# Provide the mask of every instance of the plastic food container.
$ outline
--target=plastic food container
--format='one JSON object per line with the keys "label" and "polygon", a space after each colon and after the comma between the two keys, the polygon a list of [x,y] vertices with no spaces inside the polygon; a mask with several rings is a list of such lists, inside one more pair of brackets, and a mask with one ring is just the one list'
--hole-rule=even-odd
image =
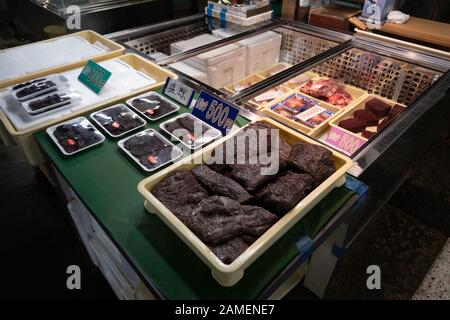
{"label": "plastic food container", "polygon": [[27,101],[23,102],[22,103],[23,108],[30,114],[34,115],[38,114],[43,113],[50,110],[65,106],[74,105],[81,101],[81,96],[78,91],[70,90],[60,91],[51,92],[46,95],[43,95]]}
{"label": "plastic food container", "polygon": [[[142,127],[146,125],[146,121],[143,119],[124,104],[119,104],[111,107],[100,110],[91,114],[90,118],[96,123],[109,135],[114,138],[120,137],[129,133],[130,132]],[[120,133],[115,133],[111,131],[114,125],[114,121],[113,116],[117,116],[118,114],[122,114],[118,117],[126,117],[131,118],[137,123],[126,130]]]}
{"label": "plastic food container", "polygon": [[[203,163],[214,148],[233,137],[235,133],[229,135],[194,154],[142,181],[138,184],[138,189],[145,199],[144,205],[148,211],[157,215],[179,236],[210,269],[214,278],[223,286],[233,286],[241,279],[246,269],[262,254],[304,216],[323,198],[336,187],[343,185],[345,181],[345,173],[352,165],[352,160],[331,149],[336,166],[336,172],[327,179],[280,219],[242,254],[230,264],[225,264],[186,226],[152,194],[152,190],[158,183],[175,170],[186,169],[190,170],[199,163]],[[264,118],[260,120],[270,123],[280,129],[280,136],[291,144],[297,142],[305,142],[313,144],[320,144],[315,141],[268,118]]]}
{"label": "plastic food container", "polygon": [[[64,155],[73,155],[80,152],[84,150],[95,146],[102,143],[106,138],[84,117],[79,117],[48,128],[47,127],[46,131],[49,136],[57,146]],[[58,140],[58,139],[55,135],[55,131],[63,126],[70,126],[84,131],[87,134],[80,137],[82,138],[86,138],[88,134],[93,141],[87,143],[84,147],[71,151],[67,150]],[[67,140],[77,141],[75,137],[71,137]]]}
{"label": "plastic food container", "polygon": [[[331,120],[341,112],[341,109],[334,106],[318,100],[297,91],[290,91],[289,94],[266,105],[263,112],[272,118],[277,120],[299,131],[315,137],[326,129],[330,120]],[[297,99],[300,100],[305,100],[305,106],[300,106],[302,110],[289,107],[289,102]],[[315,125],[308,124],[314,117],[318,118],[325,113],[329,113],[326,117],[319,119],[319,122]],[[319,112],[314,112],[315,108]]]}
{"label": "plastic food container", "polygon": [[36,97],[44,94],[50,92],[56,91],[68,87],[67,79],[61,75],[51,75],[46,77],[33,80],[27,83],[18,84],[10,89],[12,96],[18,101],[25,101]]}
{"label": "plastic food container", "polygon": [[[359,100],[367,94],[367,92],[358,88],[348,85],[342,83],[337,80],[325,77],[317,77],[311,80],[315,83],[317,83],[317,81],[323,81],[330,80],[335,81],[335,83],[339,85],[345,92],[351,95],[352,99],[352,100],[348,105],[344,106],[339,106],[334,104],[329,101],[325,101],[319,98],[318,99],[331,105],[333,105],[338,108],[343,109],[349,108],[353,106],[358,103]],[[304,89],[306,83],[301,86],[297,89],[302,93],[311,96],[311,94],[308,94]]]}
{"label": "plastic food container", "polygon": [[271,31],[266,32],[238,42],[242,45],[246,47],[246,74],[248,75],[267,68],[279,62],[279,58],[282,38],[281,34]]}
{"label": "plastic food container", "polygon": [[[221,136],[222,135],[220,131],[216,129],[205,123],[189,113],[185,113],[180,115],[160,124],[160,128],[164,131],[174,139],[177,140],[187,147],[194,150],[199,148]],[[181,136],[173,134],[169,127],[180,119],[185,119],[194,123],[201,124],[202,135],[203,136],[199,139],[195,137],[191,138],[190,136],[194,134],[193,132],[189,132],[185,129],[184,132],[179,132],[182,134]]]}
{"label": "plastic food container", "polygon": [[132,107],[143,116],[152,121],[156,121],[166,116],[178,111],[180,108],[177,104],[164,97],[160,94],[156,92],[152,91],[129,99],[125,102]]}
{"label": "plastic food container", "polygon": [[93,31],[87,30],[55,38],[12,48],[0,51],[0,64],[2,67],[0,71],[0,88],[6,87],[50,74],[59,72],[63,70],[67,70],[84,65],[88,59],[99,61],[119,56],[125,51],[124,47]]}
{"label": "plastic food container", "polygon": [[[183,152],[162,136],[153,129],[148,129],[127,138],[119,141],[118,144],[119,148],[124,152],[141,167],[144,171],[151,172],[160,168],[182,157]],[[170,147],[172,149],[170,157],[167,154],[163,155],[156,154],[147,156],[148,157],[154,157],[155,161],[159,156],[159,158],[163,157],[162,161],[150,167],[145,166],[140,160],[139,158],[134,155],[128,150],[126,146],[126,142],[134,138],[139,137],[149,136],[163,142],[166,147]]]}

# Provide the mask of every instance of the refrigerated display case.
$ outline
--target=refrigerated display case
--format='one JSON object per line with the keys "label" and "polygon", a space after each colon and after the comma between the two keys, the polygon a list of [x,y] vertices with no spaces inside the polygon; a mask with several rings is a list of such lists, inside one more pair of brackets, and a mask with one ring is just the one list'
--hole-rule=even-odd
{"label": "refrigerated display case", "polygon": [[[239,107],[242,115],[252,120],[268,116],[339,151],[351,156],[354,164],[348,172],[369,187],[369,192],[361,199],[359,212],[351,219],[342,248],[348,247],[408,176],[411,169],[437,136],[449,124],[450,110],[447,105],[450,101],[450,60],[447,54],[436,50],[386,38],[360,34],[349,36],[327,30],[293,22],[273,21],[260,27],[182,52],[171,54],[170,43],[188,40],[200,34],[213,33],[210,29],[196,32],[193,21],[173,29],[167,24],[160,38],[158,28],[148,28],[136,37],[134,32],[121,34],[124,43],[148,56],[164,47],[164,55],[156,55],[156,62],[171,69],[178,74],[180,80],[198,90],[207,90]],[[245,73],[242,79],[225,84],[212,85],[206,73],[198,68],[198,58],[206,58],[205,53],[213,57],[212,51],[239,44],[244,40],[269,32],[281,34],[278,59],[273,61],[274,73],[270,67]],[[363,143],[356,145],[349,151],[326,141],[331,128],[339,128],[340,121],[354,117],[357,110],[366,109],[367,102],[374,98],[387,104],[390,111],[396,104],[405,109],[393,115],[387,125],[378,127],[369,138],[360,139]],[[296,121],[288,121],[266,110],[295,94],[302,95],[321,108],[333,113],[319,122],[320,128],[316,130]],[[339,92],[348,100],[332,99],[297,88],[310,80],[317,81],[332,79]],[[304,74],[309,77],[296,88],[296,82],[289,83]],[[285,280],[295,271],[293,267],[289,273],[288,268],[282,273]],[[255,97],[270,98],[262,104],[255,103]],[[378,121],[376,128],[389,115],[382,112]],[[179,69],[177,65],[181,63],[193,68]],[[203,17],[197,23],[204,25]]]}

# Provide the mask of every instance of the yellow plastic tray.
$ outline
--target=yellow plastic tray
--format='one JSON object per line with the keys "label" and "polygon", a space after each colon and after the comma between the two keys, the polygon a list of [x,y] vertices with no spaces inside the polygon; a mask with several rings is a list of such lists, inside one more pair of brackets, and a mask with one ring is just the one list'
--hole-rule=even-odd
{"label": "yellow plastic tray", "polygon": [[237,92],[234,88],[234,86],[240,83],[248,81],[255,82],[251,85],[253,85],[265,79],[265,78],[257,74],[252,74],[231,84],[225,86],[224,88],[229,92],[233,94]]}
{"label": "yellow plastic tray", "polygon": [[[266,114],[272,118],[293,128],[310,136],[315,137],[318,135],[328,127],[328,122],[342,112],[342,109],[336,107],[330,104],[324,102],[320,100],[314,98],[297,90],[293,90],[281,98],[271,102],[271,103],[266,105],[262,112]],[[298,122],[291,120],[276,112],[271,109],[272,107],[286,99],[291,95],[295,94],[298,93],[312,100],[322,107],[334,113],[332,116],[322,123],[314,128],[308,126]]]}
{"label": "yellow plastic tray", "polygon": [[[346,171],[352,166],[352,160],[331,149],[336,166],[337,171],[287,213],[232,263],[228,265],[223,263],[203,242],[151,193],[154,186],[175,170],[184,169],[191,169],[209,155],[213,149],[235,135],[239,131],[220,140],[156,174],[140,182],[138,186],[139,192],[143,195],[145,208],[150,212],[158,215],[196,254],[211,270],[213,276],[221,286],[233,286],[241,279],[246,268],[251,264],[298,221],[325,196],[335,188],[344,184]],[[280,130],[280,136],[291,144],[295,142],[305,142],[313,144],[320,144],[313,140],[268,118],[260,119],[273,125]]]}
{"label": "yellow plastic tray", "polygon": [[[101,108],[109,106],[123,101],[130,97],[161,87],[164,83],[167,77],[178,78],[175,74],[135,54],[127,54],[116,58],[123,61],[135,69],[155,79],[156,83],[131,92],[125,95],[116,97],[88,107],[79,109],[71,114],[25,130],[19,131],[14,127],[4,112],[0,108],[0,123],[12,137],[16,143],[20,145],[24,151],[30,164],[34,166],[38,166],[44,163],[44,159],[34,139],[33,134],[50,126],[81,115],[90,111],[95,111]],[[54,72],[62,72],[68,70],[58,70]]]}
{"label": "yellow plastic tray", "polygon": [[[91,43],[99,42],[110,49],[110,51],[93,56],[88,59],[79,60],[71,63],[44,69],[31,73],[11,79],[0,81],[0,89],[19,83],[23,82],[43,76],[68,70],[84,65],[89,59],[96,61],[104,60],[119,56],[124,52],[125,48],[113,41],[91,30],[87,30],[63,36],[29,44],[22,46],[23,47],[34,45],[37,43],[42,43],[51,42],[61,38],[72,36],[78,36],[86,40]],[[6,49],[1,51],[0,52],[1,53],[10,49]],[[22,47],[15,47],[14,49],[19,49]]]}
{"label": "yellow plastic tray", "polygon": [[[371,99],[376,98],[392,106],[396,104],[406,107],[404,104],[401,104],[389,99],[373,94],[369,94],[352,107],[339,115],[338,117],[333,118],[330,122],[330,126],[338,128],[351,135],[365,140],[369,140],[363,137],[362,137],[360,133],[354,133],[343,128],[338,125],[340,121],[347,119],[352,117],[355,111],[365,108],[365,103]],[[367,128],[370,129],[370,127]]]}
{"label": "yellow plastic tray", "polygon": [[[347,106],[343,108],[338,107],[304,93],[298,88],[283,97],[271,102],[272,103],[266,105],[262,111],[269,116],[291,127],[312,137],[317,137],[330,127],[330,122],[334,119],[361,102],[361,100],[367,98],[367,92],[358,88],[348,85],[344,85],[345,91],[349,93],[353,97],[353,101]],[[314,128],[311,128],[305,125],[295,121],[293,121],[271,110],[271,107],[287,98],[287,96],[297,92],[317,102],[320,106],[335,113],[334,115],[319,125]],[[326,77],[315,76],[312,80],[326,79]],[[308,72],[311,77],[315,73]]]}

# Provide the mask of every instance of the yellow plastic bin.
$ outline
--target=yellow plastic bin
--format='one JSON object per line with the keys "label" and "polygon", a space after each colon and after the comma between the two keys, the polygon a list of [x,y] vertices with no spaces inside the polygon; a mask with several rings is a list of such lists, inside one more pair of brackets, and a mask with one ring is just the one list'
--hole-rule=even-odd
{"label": "yellow plastic bin", "polygon": [[[197,165],[193,163],[201,163],[204,155],[210,155],[213,149],[235,135],[238,131],[218,141],[154,175],[140,182],[138,186],[139,192],[143,195],[145,208],[150,212],[159,216],[192,250],[211,270],[213,276],[221,286],[233,286],[242,278],[245,270],[275,242],[312,209],[317,203],[336,187],[343,185],[345,181],[345,173],[352,165],[351,159],[331,149],[336,166],[336,172],[327,179],[279,220],[231,264],[224,264],[201,240],[152,194],[153,187],[175,170],[186,169],[190,170]],[[280,136],[291,144],[297,142],[305,142],[313,144],[320,144],[311,139],[268,118],[261,118],[262,121],[272,124],[280,130]]]}
{"label": "yellow plastic bin", "polygon": [[133,90],[124,95],[116,96],[98,103],[86,106],[70,113],[29,128],[22,130],[18,130],[0,107],[0,117],[2,129],[8,133],[23,149],[27,157],[30,164],[34,166],[38,166],[44,163],[44,159],[34,138],[33,134],[50,126],[79,116],[87,112],[97,110],[123,101],[130,97],[161,87],[164,84],[167,77],[178,78],[175,74],[139,56],[135,54],[127,54],[116,58],[105,60],[105,63],[116,59],[131,67],[138,72],[150,77],[157,82],[150,85]]}
{"label": "yellow plastic bin", "polygon": [[[71,69],[83,65],[90,59],[95,61],[99,61],[116,57],[123,54],[125,48],[111,40],[104,37],[93,31],[87,30],[58,37],[17,47],[6,49],[0,51],[0,65],[4,68],[0,75],[0,89],[19,83],[49,74]],[[84,41],[89,46],[91,45],[99,48],[98,52],[93,50],[91,55],[80,52],[78,60],[70,61],[60,63],[53,58],[59,54],[51,47],[56,45],[56,43],[61,43],[60,49],[64,50],[64,44],[70,39],[77,39],[81,45]],[[22,63],[28,66],[22,70],[16,70],[16,64],[11,64],[11,70],[5,72],[6,68],[3,66],[10,61]],[[38,52],[44,56],[42,57],[34,55]],[[46,45],[49,49],[49,53],[45,52]]]}

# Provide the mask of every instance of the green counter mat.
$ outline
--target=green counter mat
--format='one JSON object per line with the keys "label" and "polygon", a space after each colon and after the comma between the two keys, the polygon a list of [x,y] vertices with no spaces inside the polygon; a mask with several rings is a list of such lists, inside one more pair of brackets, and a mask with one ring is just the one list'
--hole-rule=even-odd
{"label": "green counter mat", "polygon": [[[142,196],[137,192],[137,184],[150,174],[142,171],[124,154],[118,149],[116,139],[107,138],[105,142],[97,147],[86,150],[72,157],[66,157],[61,154],[43,130],[34,136],[43,150],[104,228],[106,232],[142,273],[167,299],[255,299],[264,289],[285,267],[298,253],[294,244],[302,232],[312,238],[351,196],[353,192],[343,187],[335,189],[288,232],[247,269],[242,280],[231,288],[222,287],[213,279],[208,268],[157,216],[150,214],[144,209]],[[158,130],[160,122],[167,120],[171,116],[146,126]],[[249,122],[241,116],[236,123],[241,126]],[[178,113],[188,112],[187,108],[181,107]]]}

